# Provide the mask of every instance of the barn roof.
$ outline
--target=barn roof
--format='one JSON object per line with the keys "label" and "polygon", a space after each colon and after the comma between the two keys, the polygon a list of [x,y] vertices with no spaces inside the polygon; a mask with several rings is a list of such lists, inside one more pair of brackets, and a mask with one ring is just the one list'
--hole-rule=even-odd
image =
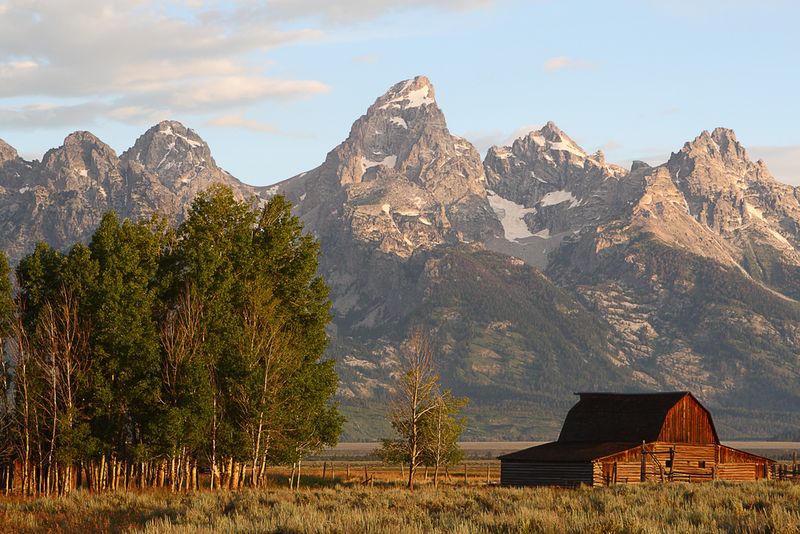
{"label": "barn roof", "polygon": [[580,400],[568,413],[558,441],[563,442],[628,442],[657,441],[669,410],[690,392],[680,392],[623,394],[617,393],[578,393]]}
{"label": "barn roof", "polygon": [[501,456],[498,458],[507,461],[529,461],[552,462],[578,462],[591,461],[637,447],[641,447],[641,443],[631,442],[551,442]]}

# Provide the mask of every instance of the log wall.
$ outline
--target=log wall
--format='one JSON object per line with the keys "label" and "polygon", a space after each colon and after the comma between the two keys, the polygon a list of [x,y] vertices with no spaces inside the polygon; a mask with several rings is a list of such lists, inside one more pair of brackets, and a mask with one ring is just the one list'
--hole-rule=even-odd
{"label": "log wall", "polygon": [[[645,454],[645,481],[660,481],[664,480],[696,482],[718,479],[725,480],[750,480],[769,478],[771,460],[720,445],[691,445],[683,443],[672,443],[656,442],[645,445],[645,450],[654,454]],[[595,470],[594,485],[607,485],[617,483],[635,484],[640,482],[642,473],[641,447],[636,447],[602,459],[595,461]],[[669,453],[671,448],[674,452],[672,459]]]}
{"label": "log wall", "polygon": [[501,486],[552,486],[575,487],[583,484],[592,485],[594,477],[594,466],[591,461],[583,462],[565,462],[554,463],[548,462],[520,461],[516,462],[503,460],[501,464]]}

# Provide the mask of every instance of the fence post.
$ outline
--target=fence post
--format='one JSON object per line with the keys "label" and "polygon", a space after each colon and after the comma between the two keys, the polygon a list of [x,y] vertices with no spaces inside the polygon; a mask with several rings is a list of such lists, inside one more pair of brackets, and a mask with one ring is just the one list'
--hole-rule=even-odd
{"label": "fence post", "polygon": [[646,466],[645,457],[646,453],[645,448],[645,442],[643,439],[641,449],[640,477],[640,482],[646,482]]}

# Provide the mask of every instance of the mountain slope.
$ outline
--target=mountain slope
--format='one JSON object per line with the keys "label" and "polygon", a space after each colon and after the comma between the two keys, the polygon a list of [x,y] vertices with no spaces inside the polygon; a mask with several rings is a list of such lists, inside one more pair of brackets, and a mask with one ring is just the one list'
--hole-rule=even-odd
{"label": "mountain slope", "polygon": [[[797,205],[796,189],[775,182],[762,162],[752,164],[731,130],[717,129],[688,143],[665,164],[654,168],[636,163],[629,173],[600,173],[575,150],[556,175],[539,181],[540,168],[553,164],[552,152],[541,142],[534,152],[519,149],[525,139],[543,136],[534,132],[508,149],[491,149],[485,161],[491,187],[534,212],[526,217],[530,232],[545,234],[552,229],[571,230],[541,262],[548,276],[609,325],[624,363],[662,389],[691,389],[714,409],[726,436],[772,435],[793,427],[800,382],[800,339],[798,335],[800,304],[793,299],[798,281],[796,241]],[[570,199],[563,201],[557,217],[540,216],[550,187],[568,190]],[[597,215],[586,216],[579,210],[588,204],[600,206]],[[529,177],[511,171],[524,165],[539,171]],[[507,154],[501,164],[496,154]]]}
{"label": "mountain slope", "polygon": [[195,194],[217,181],[230,185],[240,199],[285,194],[295,205],[295,212],[322,243],[321,271],[330,285],[333,311],[328,355],[336,359],[341,381],[338,397],[348,418],[344,439],[380,438],[389,433],[384,412],[398,366],[398,353],[411,326],[421,324],[431,329],[444,385],[471,397],[469,438],[544,439],[554,437],[576,390],[624,391],[690,389],[714,411],[719,431],[724,438],[793,435],[800,430],[800,192],[773,179],[764,163],[751,161],[731,130],[703,132],[655,168],[637,161],[628,170],[607,162],[601,152],[589,154],[552,122],[507,146],[490,148],[483,162],[471,143],[450,133],[429,79],[419,77],[395,84],[355,121],[347,138],[329,152],[320,166],[270,187],[248,187],[217,166],[208,147],[191,129],[167,120],[148,130],[120,156],[88,132],[75,132],[40,161],[23,161],[11,146],[0,140],[0,244],[16,261],[41,238],[60,249],[88,238],[106,209],[137,219],[158,212],[179,221]]}

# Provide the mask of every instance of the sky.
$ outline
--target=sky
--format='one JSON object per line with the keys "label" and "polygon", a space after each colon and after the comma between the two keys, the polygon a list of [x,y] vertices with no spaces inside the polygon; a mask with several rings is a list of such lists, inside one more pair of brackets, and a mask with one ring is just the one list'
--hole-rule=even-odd
{"label": "sky", "polygon": [[149,127],[164,119],[179,120],[205,138],[218,164],[246,183],[265,186],[315,167],[348,135],[351,124],[394,83],[421,74],[430,77],[452,133],[468,138],[483,152],[492,144],[504,144],[551,119],[590,153],[601,148],[610,162],[627,164],[635,158],[658,164],[702,131],[721,126],[733,128],[753,159],[763,158],[779,181],[800,185],[800,33],[796,29],[800,8],[794,0],[341,0],[80,0],[0,0],[0,137],[29,159],[39,158],[72,131],[88,129],[121,154]]}

